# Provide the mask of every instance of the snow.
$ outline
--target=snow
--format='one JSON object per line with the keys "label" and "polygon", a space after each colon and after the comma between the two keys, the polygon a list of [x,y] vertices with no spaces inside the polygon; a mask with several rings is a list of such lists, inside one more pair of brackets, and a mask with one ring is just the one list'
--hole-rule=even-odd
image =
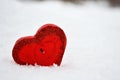
{"label": "snow", "polygon": [[[88,3],[84,5],[80,6],[81,5],[65,4],[63,3],[58,1],[54,2],[52,1],[40,2],[23,2],[19,0],[0,0],[0,80],[120,80],[120,10],[118,9],[110,8],[103,4]],[[54,66],[49,67],[37,66],[39,65],[33,66],[29,65],[21,66],[17,64],[13,61],[12,55],[12,49],[16,40],[21,37],[23,36],[34,35],[38,28],[47,23],[53,23],[59,26],[65,31],[67,38],[67,45],[66,49],[61,66],[60,67]]]}

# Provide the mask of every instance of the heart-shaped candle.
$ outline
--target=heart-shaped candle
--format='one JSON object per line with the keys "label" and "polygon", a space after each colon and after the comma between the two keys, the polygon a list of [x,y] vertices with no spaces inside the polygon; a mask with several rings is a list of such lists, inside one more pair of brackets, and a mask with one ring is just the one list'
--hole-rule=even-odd
{"label": "heart-shaped candle", "polygon": [[61,63],[64,53],[66,45],[66,41],[67,41],[64,31],[59,27],[53,24],[47,24],[43,25],[40,29],[38,29],[37,33],[33,36],[21,37],[23,38],[18,39],[15,44],[12,51],[12,56],[15,62],[21,65],[32,64],[30,65],[35,65],[35,64],[43,66],[50,66],[54,64],[58,65],[58,67]]}

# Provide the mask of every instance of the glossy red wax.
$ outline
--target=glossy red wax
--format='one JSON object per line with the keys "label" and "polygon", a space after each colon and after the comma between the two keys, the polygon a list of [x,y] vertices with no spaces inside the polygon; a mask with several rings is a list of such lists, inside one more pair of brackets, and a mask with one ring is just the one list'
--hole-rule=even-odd
{"label": "glossy red wax", "polygon": [[61,63],[64,53],[66,45],[66,36],[63,30],[59,27],[53,24],[47,24],[43,25],[40,29],[38,29],[37,33],[33,36],[21,37],[23,38],[18,39],[15,44],[12,51],[12,56],[15,62],[21,65],[32,64],[30,65],[35,65],[35,64],[43,66],[50,66],[54,64],[58,65],[58,67]]}

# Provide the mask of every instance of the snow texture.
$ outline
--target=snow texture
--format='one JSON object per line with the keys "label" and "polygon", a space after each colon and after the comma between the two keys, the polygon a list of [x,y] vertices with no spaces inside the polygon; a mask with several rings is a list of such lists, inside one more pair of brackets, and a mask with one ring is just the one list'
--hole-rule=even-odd
{"label": "snow texture", "polygon": [[[0,0],[0,80],[120,80],[120,10],[118,9],[110,8],[106,6],[108,5],[103,4],[87,3],[85,5],[79,6],[81,5],[65,4],[63,3],[58,1],[54,2],[52,1],[40,2],[26,2],[18,0]],[[34,35],[39,27],[47,23],[53,23],[59,26],[65,31],[67,38],[67,45],[65,53],[60,67],[54,66],[49,67],[37,66],[39,65],[33,66],[27,66],[29,65],[21,66],[19,65],[14,62],[12,56],[12,49],[16,40],[19,38],[23,36]]]}

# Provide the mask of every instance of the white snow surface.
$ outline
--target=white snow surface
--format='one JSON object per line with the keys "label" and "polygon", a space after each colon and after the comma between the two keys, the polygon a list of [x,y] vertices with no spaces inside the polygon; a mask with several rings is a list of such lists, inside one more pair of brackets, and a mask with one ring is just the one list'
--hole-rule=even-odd
{"label": "white snow surface", "polygon": [[[120,9],[116,9],[107,7],[106,5],[93,3],[88,3],[84,5],[80,6],[81,5],[65,4],[63,3],[58,1],[54,2],[52,1],[40,2],[23,2],[19,0],[0,0],[0,80],[120,80]],[[67,37],[67,45],[62,62],[61,66],[60,67],[56,66],[47,67],[41,66],[37,66],[39,65],[33,66],[29,65],[21,66],[15,63],[12,57],[12,49],[16,40],[21,37],[35,34],[38,28],[47,23],[53,23],[57,25],[62,28],[65,32]]]}

